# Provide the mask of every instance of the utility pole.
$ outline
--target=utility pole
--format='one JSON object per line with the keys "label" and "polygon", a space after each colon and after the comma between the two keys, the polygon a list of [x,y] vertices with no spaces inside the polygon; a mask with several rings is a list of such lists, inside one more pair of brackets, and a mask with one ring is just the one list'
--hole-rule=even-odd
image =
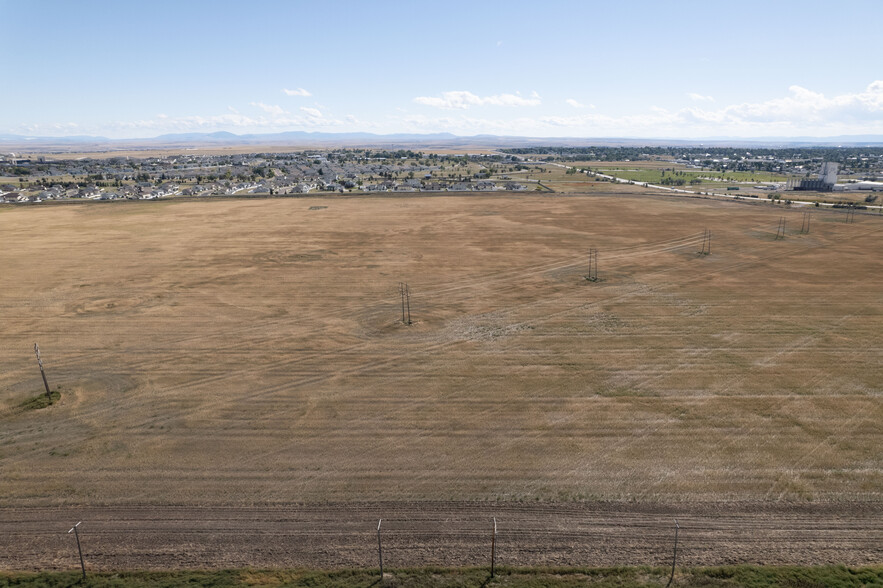
{"label": "utility pole", "polygon": [[48,399],[51,404],[51,395],[50,390],[47,379],[45,373],[43,363],[41,357],[40,351],[36,342],[34,348],[36,356],[40,370],[46,393]]}
{"label": "utility pole", "polygon": [[495,517],[493,519],[492,549],[491,560],[491,571],[490,576],[493,578],[495,574],[495,543],[497,532],[497,525]]}
{"label": "utility pole", "polygon": [[811,215],[809,211],[804,211],[801,229],[801,234],[808,234],[810,230],[810,223]]}
{"label": "utility pole", "polygon": [[675,571],[677,551],[678,536],[679,526],[677,521],[675,518],[675,532],[674,549],[672,567],[671,575],[669,581],[665,587],[668,588],[672,583]]}
{"label": "utility pole", "polygon": [[86,576],[84,561],[80,541],[78,535],[78,528],[81,523],[81,520],[69,530],[68,533],[74,532],[76,539],[81,566],[82,574],[82,578],[85,582]]}
{"label": "utility pole", "polygon": [[381,527],[382,519],[379,519],[377,529],[378,551],[380,571],[380,576],[382,581],[383,575],[383,560],[382,555],[381,532]]}

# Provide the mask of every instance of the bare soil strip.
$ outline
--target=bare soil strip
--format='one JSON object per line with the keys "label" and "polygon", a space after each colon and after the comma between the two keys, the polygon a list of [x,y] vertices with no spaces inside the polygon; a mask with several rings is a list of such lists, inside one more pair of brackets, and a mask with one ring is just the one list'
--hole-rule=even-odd
{"label": "bare soil strip", "polygon": [[88,567],[92,570],[310,566],[316,568],[371,567],[377,565],[376,525],[382,517],[384,564],[391,568],[433,565],[452,566],[479,566],[488,562],[493,516],[498,522],[497,552],[499,565],[522,566],[556,565],[569,566],[665,565],[671,558],[674,518],[680,523],[679,565],[690,566],[745,563],[776,565],[824,564],[867,565],[883,562],[883,505],[865,503],[811,504],[707,503],[683,505],[608,503],[538,504],[463,502],[388,502],[364,504],[299,505],[249,508],[125,507],[18,508],[0,510],[0,570],[49,570],[78,566],[74,541],[66,532],[71,524],[83,519],[81,538]]}

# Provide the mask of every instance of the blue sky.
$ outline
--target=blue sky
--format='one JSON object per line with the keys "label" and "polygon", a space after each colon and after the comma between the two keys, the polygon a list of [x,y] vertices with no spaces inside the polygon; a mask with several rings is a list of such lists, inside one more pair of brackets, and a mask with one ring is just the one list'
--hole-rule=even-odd
{"label": "blue sky", "polygon": [[826,3],[806,1],[676,2],[490,2],[369,2],[165,1],[131,2],[0,0],[0,17],[8,66],[0,99],[0,132],[41,136],[100,135],[115,138],[150,137],[166,133],[229,131],[237,134],[299,130],[334,132],[494,134],[554,137],[693,138],[883,134],[883,50],[877,37],[883,28],[883,4],[879,0]]}

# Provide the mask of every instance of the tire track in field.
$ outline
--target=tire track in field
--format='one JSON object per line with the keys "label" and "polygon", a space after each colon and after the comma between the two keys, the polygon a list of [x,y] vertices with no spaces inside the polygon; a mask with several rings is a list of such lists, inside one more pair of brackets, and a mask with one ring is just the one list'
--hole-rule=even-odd
{"label": "tire track in field", "polygon": [[[579,266],[577,260],[585,256],[574,256],[559,260],[555,260],[522,268],[503,270],[471,279],[460,280],[453,285],[421,292],[421,296],[439,296],[480,285],[493,284],[527,275],[537,275],[550,271]],[[670,251],[697,243],[702,235],[691,235],[684,237],[678,237],[646,244],[625,247],[611,250],[612,254],[604,259],[620,259],[628,257],[657,254],[663,251]],[[275,316],[264,321],[225,332],[222,336],[231,342],[226,345],[213,345],[212,354],[216,355],[235,350],[238,346],[237,340],[249,332],[258,332],[272,328],[280,320]],[[55,364],[60,369],[71,368],[90,358],[95,363],[107,356],[108,352],[99,353],[91,352],[69,355]],[[365,314],[364,301],[360,299],[342,308],[342,312],[334,312],[340,317],[353,319]],[[143,360],[128,364],[131,371],[142,371],[162,360],[156,354],[142,353]],[[221,336],[216,333],[193,335],[168,343],[164,347],[179,347],[183,345],[190,345],[198,341]],[[250,340],[250,344],[264,345],[269,347],[289,339],[287,335],[274,335]],[[390,304],[385,304],[368,311],[370,318],[375,320],[380,315],[388,313]],[[312,331],[305,333],[302,337],[311,338],[322,334],[324,328],[320,327]],[[208,384],[225,379],[225,374],[221,372],[215,374],[214,379],[207,379],[203,382]],[[315,313],[304,317],[307,321],[324,317],[328,314]],[[164,363],[179,356],[178,352],[166,355]]]}
{"label": "tire track in field", "polygon": [[[233,374],[221,373],[175,387],[171,390],[182,391],[229,379]],[[295,383],[285,383],[257,392],[246,397],[239,397],[226,403],[228,404],[254,400],[259,397],[271,395],[283,390],[293,388]],[[315,353],[305,359],[315,359],[324,360],[332,356],[338,356],[344,353],[351,353],[363,350],[369,343],[363,343],[343,350]],[[252,374],[260,372],[288,367],[292,364],[300,362],[300,358],[280,359],[271,365],[251,370]],[[368,363],[348,369],[345,373],[349,375],[356,373],[363,373],[368,370],[391,364],[394,360],[385,360],[381,363]],[[712,272],[728,271],[733,268],[756,263],[770,257],[780,256],[777,252],[764,257],[735,263],[725,268],[715,268]],[[317,383],[335,377],[335,373],[319,374],[297,383],[297,387]],[[551,303],[547,301],[533,301],[523,304],[518,307],[509,307],[505,312],[510,315],[515,310],[535,309],[538,305]],[[81,414],[81,418],[95,417],[105,415],[117,409],[107,406],[102,408],[97,407],[88,413]],[[640,292],[641,287],[629,292],[592,303],[596,305],[620,300]],[[173,417],[158,417],[145,423],[155,425],[167,422],[182,415],[177,415]],[[669,267],[645,275],[654,276],[662,275],[676,269]],[[567,312],[575,307],[570,307],[546,316],[544,321]],[[189,411],[187,417],[216,408],[204,407],[201,411]],[[538,317],[534,316],[528,322],[537,322]],[[582,301],[577,307],[586,307]],[[550,302],[557,303],[560,296]],[[703,272],[703,275],[694,278],[702,277],[709,272]]]}
{"label": "tire track in field", "polygon": [[[323,359],[364,350],[368,343],[363,343],[346,349],[327,352],[317,352],[303,359],[299,357],[283,359],[268,365],[245,372],[253,374],[269,370],[277,370],[307,360]],[[287,388],[315,383],[334,377],[333,374],[318,374],[299,383],[284,383],[245,397],[240,397],[232,402],[241,402],[272,394]],[[784,254],[778,251],[759,258],[738,262],[722,268],[714,268],[690,279],[684,283],[705,277],[710,274],[759,263],[771,257],[779,257]],[[172,390],[180,391],[228,379],[232,374],[220,373],[209,377],[194,381],[172,388]],[[361,373],[387,365],[396,360],[385,360],[380,362],[371,362],[349,368],[344,372],[337,372],[347,375]],[[514,310],[536,309],[539,305],[551,303],[547,300],[529,302],[518,306],[508,308],[504,311],[512,315]],[[593,305],[607,303],[642,292],[631,291],[620,295],[594,302]],[[585,302],[578,303],[580,304],[541,318],[546,320],[579,307],[585,308]],[[644,275],[649,276],[658,276],[672,271],[677,268],[668,267]],[[103,414],[99,409],[83,416],[94,416]],[[566,292],[550,302],[557,303],[560,298],[567,296],[570,292]],[[797,250],[792,249],[791,254],[806,250],[806,246]],[[826,246],[824,244],[813,244],[810,248]],[[530,322],[536,322],[541,317],[532,317]],[[437,346],[427,348],[428,352],[436,350]],[[106,408],[104,412],[115,409]],[[538,274],[544,270],[537,270]],[[151,422],[163,422],[159,420]]]}
{"label": "tire track in field", "polygon": [[[711,274],[728,271],[758,264],[769,259],[783,257],[804,252],[808,248],[792,249],[788,252],[777,252],[749,260],[734,263],[726,267],[716,268],[679,282],[678,285],[682,285],[705,278]],[[619,450],[627,448],[644,439],[661,428],[672,420],[660,418],[655,421],[656,427],[649,425],[643,429],[640,435],[633,435],[628,438],[621,439],[614,444],[613,448]],[[604,302],[618,301],[635,293],[635,292],[628,292],[619,297],[604,300]],[[673,269],[664,269],[642,275],[653,275],[657,276],[666,274]],[[607,461],[610,461],[611,450],[605,453]],[[825,247],[825,244],[816,244],[809,248]],[[505,445],[512,445],[516,442],[510,439]],[[560,312],[568,312],[575,308],[571,307]],[[647,287],[647,291],[653,291],[654,287]],[[539,319],[534,319],[534,322],[543,322]],[[542,319],[551,318],[547,316]],[[603,456],[601,462],[605,461]],[[642,294],[646,292],[636,292]]]}
{"label": "tire track in field", "polygon": [[[788,483],[796,483],[800,477],[800,469],[813,459],[816,453],[824,446],[830,445],[832,440],[849,438],[847,433],[860,418],[864,421],[868,417],[860,413],[856,413],[835,430],[829,432],[816,444],[810,448],[792,464],[782,464],[783,470],[780,476],[776,478],[763,497],[768,501],[777,490]],[[774,500],[779,503],[784,499],[788,491],[787,485],[778,494]]]}
{"label": "tire track in field", "polygon": [[[319,374],[308,380],[296,383],[287,383],[259,391],[247,397],[247,401],[274,394],[279,391],[314,383],[337,376],[342,373],[346,375],[364,374],[399,361],[401,358],[394,357],[347,368],[344,372],[339,371],[325,375]],[[586,304],[583,300],[578,304],[536,317],[537,306],[545,304],[557,304],[560,298],[569,295],[569,291],[551,301],[545,300],[528,302],[518,306],[518,310],[532,310],[530,323],[540,323],[575,310],[585,308]],[[712,268],[681,283],[686,283],[705,278],[708,274],[731,270],[735,267],[756,264],[769,258],[783,256],[780,251],[765,257],[738,262],[725,267]],[[591,303],[591,305],[599,305],[625,299],[636,294],[640,295],[646,292],[642,284],[637,288]],[[458,339],[429,345],[417,350],[409,348],[409,353],[430,354],[443,348],[461,343]],[[286,446],[256,455],[241,458],[240,462],[255,459],[263,459],[289,451],[290,447]],[[422,400],[415,400],[405,406],[401,406],[394,410],[385,412],[382,418],[394,420],[396,415],[410,409],[414,403],[423,402]],[[677,268],[666,268],[653,273],[657,275],[672,271]],[[629,440],[621,440],[625,447],[637,441],[633,438]],[[789,253],[799,253],[805,249],[795,249]],[[375,417],[378,425],[381,417]],[[652,433],[649,429],[643,437]],[[512,307],[505,310],[511,313]],[[202,412],[210,409],[205,407]]]}
{"label": "tire track in field", "polygon": [[[400,361],[400,357],[388,357],[383,359],[366,362],[332,372],[320,374],[294,382],[287,382],[259,390],[244,397],[240,396],[225,402],[226,406],[247,402],[271,396],[281,391],[314,384],[336,377],[367,374]],[[419,356],[431,355],[442,349],[461,344],[463,340],[445,340],[425,345],[421,349],[409,348],[409,356],[412,360]],[[270,451],[243,456],[237,463],[260,460],[290,451],[290,444],[286,444]],[[380,425],[380,419],[395,419],[397,415],[409,410],[416,404],[425,401],[416,399],[385,412],[383,416],[374,418],[375,425]],[[566,307],[539,317],[532,311],[530,322],[542,322],[570,312],[575,308],[584,308],[587,304],[582,301],[575,306]],[[624,299],[635,295],[634,289],[591,303],[596,305]],[[557,299],[551,301],[545,300],[533,301],[520,305],[519,310],[535,310],[538,305],[556,304]],[[217,405],[190,410],[186,416],[191,417],[217,410],[225,410]],[[155,426],[176,419],[178,415],[153,419],[150,423]],[[364,343],[343,352],[353,354],[369,344]],[[290,363],[298,362],[296,358],[285,362]],[[339,356],[341,351],[330,353]],[[368,450],[360,452],[363,457]],[[565,293],[557,298],[569,295]],[[285,367],[277,364],[276,368]],[[365,422],[370,425],[370,421]]]}
{"label": "tire track in field", "polygon": [[[374,344],[371,340],[344,349],[325,352],[316,352],[291,358],[281,358],[275,362],[232,374],[225,371],[216,372],[209,375],[172,388],[165,388],[166,391],[182,391],[220,382],[229,379],[232,375],[251,374],[288,368],[294,364],[325,360],[331,356],[359,352]],[[623,252],[617,258],[630,257],[636,255],[656,254],[661,251],[667,251],[696,243],[696,237],[690,236],[665,240],[644,246],[623,248]],[[507,270],[490,279],[482,278],[478,280],[467,281],[467,284],[476,284],[497,283],[513,276],[523,277],[524,273],[519,270]],[[532,275],[538,275],[555,268],[565,267],[558,260],[532,266]],[[90,412],[79,413],[82,418],[92,418],[106,414],[116,409],[112,407],[96,407]],[[278,319],[270,319],[267,324],[250,326],[235,331],[240,334],[244,331],[252,331],[267,328],[271,323],[275,323]],[[141,365],[135,364],[134,371],[156,363],[160,359],[154,356],[142,360]],[[265,338],[264,342],[269,345],[288,339],[284,334]],[[361,307],[354,305],[348,309],[350,317],[359,317]],[[322,334],[321,328],[304,335],[308,338]],[[191,342],[202,337],[198,336],[184,339]],[[322,379],[312,378],[305,383],[313,383]],[[227,335],[232,342],[235,338],[228,331]],[[465,289],[459,283],[454,289]],[[444,289],[440,289],[438,295],[447,293]],[[231,343],[227,348],[233,348],[237,344]],[[207,335],[204,337],[212,337],[217,335]],[[528,306],[536,303],[531,301]]]}

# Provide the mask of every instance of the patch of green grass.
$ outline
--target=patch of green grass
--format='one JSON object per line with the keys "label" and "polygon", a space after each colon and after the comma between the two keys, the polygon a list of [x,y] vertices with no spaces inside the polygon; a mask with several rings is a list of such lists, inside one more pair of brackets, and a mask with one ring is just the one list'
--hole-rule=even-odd
{"label": "patch of green grass", "polygon": [[[67,587],[79,585],[101,588],[140,588],[188,586],[219,587],[247,586],[298,587],[423,587],[495,586],[521,588],[596,586],[601,587],[659,587],[668,583],[669,569],[660,567],[568,568],[521,568],[499,567],[492,579],[487,568],[453,568],[427,567],[389,570],[380,582],[378,570],[340,570],[334,571],[283,569],[278,570],[158,571],[136,571],[89,573],[86,581],[81,584],[80,571],[35,573],[0,572],[0,587]],[[743,566],[678,569],[673,585],[679,587],[738,587],[761,588],[782,586],[839,588],[883,585],[883,566],[852,568],[844,566]]]}
{"label": "patch of green grass", "polygon": [[48,398],[44,392],[38,395],[25,400],[18,405],[18,408],[24,410],[36,410],[48,407],[56,402],[60,399],[60,390],[52,390]]}
{"label": "patch of green grass", "polygon": [[699,568],[690,571],[690,579],[685,579],[687,586],[716,586],[756,588],[775,587],[779,586],[828,588],[878,586],[883,585],[883,565],[864,568],[849,568],[845,566],[817,566],[813,567],[795,566],[752,566],[744,565],[707,568]]}
{"label": "patch of green grass", "polygon": [[[637,182],[658,184],[662,182],[664,178],[682,179],[686,180],[686,186],[690,186],[690,180],[694,178],[704,179],[712,178],[727,182],[756,182],[785,181],[787,176],[766,172],[754,172],[744,171],[724,172],[693,170],[686,170],[666,171],[654,169],[640,169],[593,167],[592,169],[597,172]],[[705,180],[705,183],[715,183]]]}

